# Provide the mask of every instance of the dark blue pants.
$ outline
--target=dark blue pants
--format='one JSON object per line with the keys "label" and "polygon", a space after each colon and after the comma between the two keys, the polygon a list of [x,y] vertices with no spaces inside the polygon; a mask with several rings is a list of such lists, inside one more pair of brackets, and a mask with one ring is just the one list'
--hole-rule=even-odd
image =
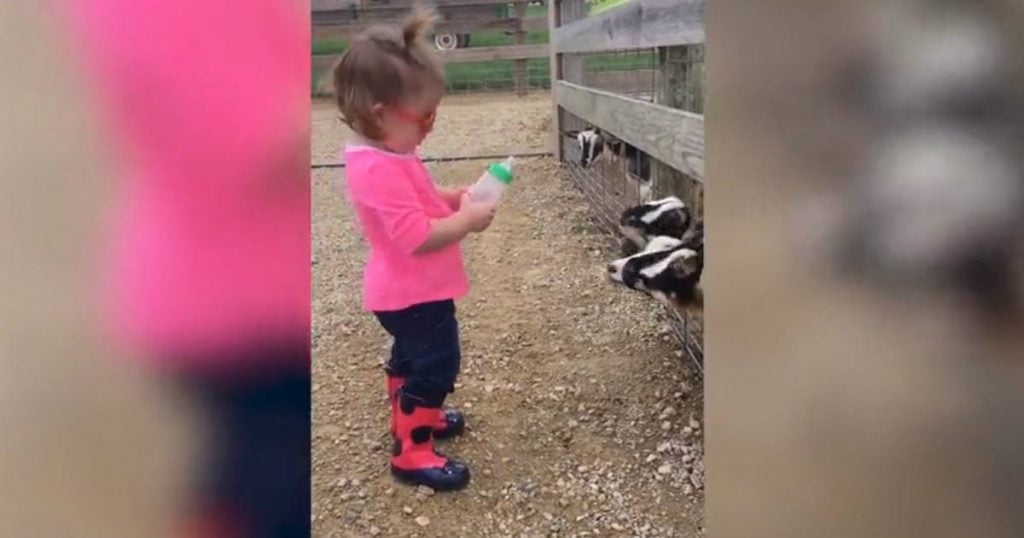
{"label": "dark blue pants", "polygon": [[391,356],[386,368],[389,374],[407,378],[403,389],[406,393],[423,401],[426,407],[440,407],[448,394],[454,391],[454,384],[460,369],[461,355],[455,305],[453,300],[417,304],[401,311],[383,312],[374,312],[380,323],[394,339]]}
{"label": "dark blue pants", "polygon": [[[309,354],[308,342],[294,345],[260,347],[248,352],[254,366],[235,375],[185,375],[184,384],[203,411],[213,433],[196,477],[196,504],[230,509],[242,518],[243,538],[308,538],[310,534],[310,483],[311,461],[310,427],[311,413]],[[287,367],[261,368],[261,355],[283,355],[284,359],[272,362],[288,364]]]}

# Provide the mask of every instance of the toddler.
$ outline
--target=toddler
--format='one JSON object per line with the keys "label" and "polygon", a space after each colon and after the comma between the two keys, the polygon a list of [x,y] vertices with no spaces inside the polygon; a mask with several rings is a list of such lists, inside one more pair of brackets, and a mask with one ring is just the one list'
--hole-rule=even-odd
{"label": "toddler", "polygon": [[370,249],[364,275],[364,308],[373,312],[394,341],[386,371],[394,446],[390,472],[401,482],[442,491],[464,488],[471,477],[466,464],[436,453],[433,440],[459,435],[465,427],[462,413],[442,407],[455,382],[460,366],[460,346],[454,301],[465,296],[469,288],[458,243],[470,233],[486,230],[495,215],[493,203],[472,203],[465,189],[447,189],[436,186],[415,151],[431,130],[444,88],[442,65],[425,38],[434,20],[430,11],[415,10],[401,28],[379,27],[370,29],[354,40],[333,74],[339,112],[358,137],[345,147],[347,191]]}

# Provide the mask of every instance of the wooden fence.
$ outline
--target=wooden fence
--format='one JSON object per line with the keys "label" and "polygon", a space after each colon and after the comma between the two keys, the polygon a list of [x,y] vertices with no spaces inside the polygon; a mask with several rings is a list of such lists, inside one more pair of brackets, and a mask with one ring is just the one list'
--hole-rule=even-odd
{"label": "wooden fence", "polygon": [[[434,5],[442,19],[436,27],[436,33],[467,34],[480,31],[505,31],[513,33],[513,44],[505,46],[491,46],[460,48],[440,51],[445,64],[475,62],[513,62],[511,86],[522,96],[531,87],[527,60],[549,58],[549,44],[528,44],[527,39],[528,31],[546,29],[548,25],[547,16],[527,17],[528,1],[512,2],[504,0],[432,0],[429,4]],[[314,0],[312,7],[313,40],[348,39],[369,24],[395,22],[401,19],[414,4],[414,0]],[[326,74],[340,58],[339,54],[313,55],[313,74]],[[330,91],[322,81],[314,81],[314,92],[324,94]]]}
{"label": "wooden fence", "polygon": [[[550,61],[554,122],[554,152],[589,201],[600,221],[614,231],[622,209],[641,201],[640,183],[646,183],[655,195],[678,195],[699,215],[703,212],[704,173],[703,58],[705,0],[635,0],[595,15],[589,15],[589,8],[585,0],[549,0]],[[578,152],[575,142],[567,133],[592,125],[617,137],[636,148],[650,159],[650,178],[640,178],[605,164],[583,168],[576,164]],[[595,84],[595,73],[588,73],[588,60],[600,53],[646,49],[657,58],[649,90],[642,99],[611,87]],[[703,359],[703,324],[700,316],[680,315],[672,310],[673,324],[687,354],[700,366]]]}

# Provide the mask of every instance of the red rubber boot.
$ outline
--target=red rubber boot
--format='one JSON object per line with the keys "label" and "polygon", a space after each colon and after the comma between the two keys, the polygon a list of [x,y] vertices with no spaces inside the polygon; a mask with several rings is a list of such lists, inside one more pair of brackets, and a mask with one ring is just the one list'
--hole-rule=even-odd
{"label": "red rubber boot", "polygon": [[[441,409],[433,426],[433,435],[435,439],[442,440],[463,434],[465,427],[465,421],[464,416],[461,412],[454,409]],[[391,432],[394,437],[396,429],[395,419],[398,407],[398,392],[405,382],[405,377],[387,375],[387,387],[391,410]]]}
{"label": "red rubber boot", "polygon": [[437,491],[452,491],[464,488],[470,482],[470,471],[464,463],[443,456],[435,450],[433,431],[441,409],[422,406],[422,401],[408,395],[403,391],[399,391],[399,402],[395,410],[395,421],[396,433],[391,468],[392,475],[402,483],[413,485],[425,485]]}

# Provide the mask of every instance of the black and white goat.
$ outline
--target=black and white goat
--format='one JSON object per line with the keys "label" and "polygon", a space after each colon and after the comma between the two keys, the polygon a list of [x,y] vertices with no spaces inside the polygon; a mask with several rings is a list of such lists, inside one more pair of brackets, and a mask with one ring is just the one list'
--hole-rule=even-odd
{"label": "black and white goat", "polygon": [[624,158],[626,162],[626,170],[641,182],[641,199],[648,199],[650,191],[650,159],[635,147],[608,133],[592,127],[579,131],[569,131],[569,135],[575,138],[580,151],[578,164],[585,169],[600,160],[606,153],[617,159]]}
{"label": "black and white goat", "polygon": [[703,296],[700,281],[703,270],[704,240],[703,220],[699,218],[694,219],[681,200],[676,197],[668,197],[630,208],[622,213],[619,224],[620,231],[624,237],[624,257],[614,261],[607,268],[610,279],[629,288],[646,293],[669,305],[678,308],[703,307]]}
{"label": "black and white goat", "polygon": [[628,256],[644,249],[651,238],[659,236],[666,236],[682,240],[684,235],[690,228],[692,219],[690,212],[678,197],[668,197],[639,205],[628,209],[622,213],[619,223],[619,230],[624,239],[623,246],[623,254]]}
{"label": "black and white goat", "polygon": [[699,282],[703,271],[703,244],[689,243],[675,237],[659,236],[651,239],[644,250],[635,254],[613,261],[607,268],[610,279],[614,282],[635,290],[646,293],[669,306],[678,309],[703,306],[703,293]]}

